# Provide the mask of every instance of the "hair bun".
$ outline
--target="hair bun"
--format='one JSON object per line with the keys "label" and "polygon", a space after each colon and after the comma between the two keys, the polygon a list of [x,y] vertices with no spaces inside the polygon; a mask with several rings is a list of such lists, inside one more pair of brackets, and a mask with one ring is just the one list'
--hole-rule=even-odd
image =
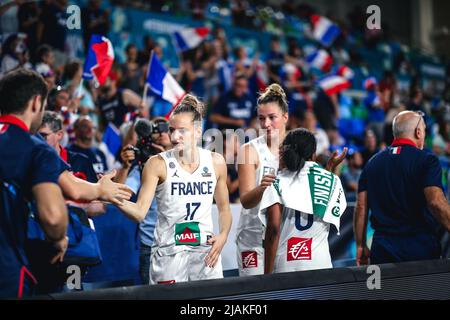
{"label": "hair bun", "polygon": [[274,83],[270,85],[269,85],[267,89],[266,88],[265,93],[269,93],[273,95],[274,96],[278,96],[282,98],[285,98],[286,96],[285,92],[281,86],[278,84]]}
{"label": "hair bun", "polygon": [[205,106],[198,98],[193,95],[189,94],[186,94],[182,100],[179,105],[188,105],[192,107],[197,110],[197,111],[203,118],[205,111]]}

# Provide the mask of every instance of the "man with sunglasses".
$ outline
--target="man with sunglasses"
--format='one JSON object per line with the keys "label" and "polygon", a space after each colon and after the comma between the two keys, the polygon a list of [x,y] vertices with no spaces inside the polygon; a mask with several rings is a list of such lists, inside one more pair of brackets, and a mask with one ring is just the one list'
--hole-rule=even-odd
{"label": "man with sunglasses", "polygon": [[[394,140],[391,146],[372,157],[364,168],[359,181],[358,195],[354,218],[354,229],[357,246],[357,265],[368,264],[370,258],[370,263],[375,264],[434,259],[441,258],[441,249],[438,231],[441,224],[448,232],[450,228],[450,206],[443,192],[441,181],[442,172],[438,158],[434,155],[424,150],[426,126],[422,112],[404,111],[396,116],[393,121],[393,128]],[[366,243],[366,236],[368,214],[371,209],[371,224],[375,231],[370,251]]]}

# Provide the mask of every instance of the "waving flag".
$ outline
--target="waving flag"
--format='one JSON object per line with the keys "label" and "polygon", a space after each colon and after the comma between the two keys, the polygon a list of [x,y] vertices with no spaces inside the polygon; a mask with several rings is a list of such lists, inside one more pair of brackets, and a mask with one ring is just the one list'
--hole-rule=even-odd
{"label": "waving flag", "polygon": [[99,85],[103,85],[105,82],[109,74],[114,61],[114,51],[111,42],[106,37],[99,35],[92,35],[87,56],[84,67],[83,74],[83,79],[88,80],[93,80]]}
{"label": "waving flag", "polygon": [[346,66],[340,66],[336,71],[336,75],[341,76],[349,80],[353,79],[355,74],[354,74],[353,70]]}
{"label": "waving flag", "polygon": [[199,28],[185,28],[175,32],[174,35],[176,46],[178,51],[182,52],[196,47],[207,37],[209,33],[209,29],[205,27]]}
{"label": "waving flag", "polygon": [[345,78],[341,76],[333,75],[329,75],[319,80],[318,83],[319,87],[328,95],[332,95],[340,92],[346,89],[348,89],[351,85],[348,79]]}
{"label": "waving flag", "polygon": [[340,33],[340,30],[338,26],[328,19],[322,16],[316,15],[312,15],[311,20],[313,27],[313,37],[322,44],[327,47],[329,47]]}
{"label": "waving flag", "polygon": [[149,64],[146,81],[146,86],[155,94],[165,100],[169,102],[173,105],[175,105],[185,96],[185,92],[169,72],[166,71],[159,60],[156,54],[152,51]]}
{"label": "waving flag", "polygon": [[312,67],[320,70],[324,72],[328,72],[329,71],[331,67],[333,62],[332,58],[328,53],[326,50],[321,49],[311,53],[311,54],[306,57],[306,62]]}
{"label": "waving flag", "polygon": [[106,145],[109,151],[112,155],[117,155],[121,147],[122,143],[120,136],[120,132],[117,128],[113,123],[109,123],[103,135],[103,139],[102,140]]}
{"label": "waving flag", "polygon": [[367,77],[363,82],[363,86],[366,90],[373,89],[377,84],[377,79],[374,77]]}

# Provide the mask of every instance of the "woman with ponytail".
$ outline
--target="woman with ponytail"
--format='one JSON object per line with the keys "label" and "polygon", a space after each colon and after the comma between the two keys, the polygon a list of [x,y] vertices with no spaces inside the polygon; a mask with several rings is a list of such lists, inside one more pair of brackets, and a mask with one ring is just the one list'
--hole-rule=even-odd
{"label": "woman with ponytail", "polygon": [[[281,86],[277,84],[271,84],[260,96],[257,102],[257,117],[263,134],[242,146],[238,158],[238,169],[240,198],[243,207],[237,229],[237,261],[240,276],[264,274],[263,226],[258,216],[260,202],[264,192],[274,181],[279,165],[279,146],[286,134],[286,127],[288,120],[288,107],[286,95]],[[327,166],[329,170],[334,168],[345,158],[345,152],[338,156],[334,154]]]}
{"label": "woman with ponytail", "polygon": [[295,129],[287,135],[280,148],[280,171],[272,185],[265,190],[260,206],[259,217],[266,227],[265,236],[265,273],[272,273],[332,268],[331,258],[328,243],[328,235],[331,223],[339,230],[339,220],[346,208],[346,198],[339,177],[319,166],[315,161],[316,141],[314,135],[306,129]]}
{"label": "woman with ponytail", "polygon": [[[206,279],[222,278],[221,252],[226,242],[231,225],[231,214],[229,203],[227,184],[227,167],[222,155],[201,148],[197,146],[202,137],[203,104],[194,96],[186,95],[169,117],[169,131],[171,142],[174,148],[151,157],[146,163],[142,175],[142,183],[136,204],[125,200],[118,208],[134,221],[141,222],[145,217],[152,201],[155,196],[158,208],[158,215],[154,242],[152,248],[150,268],[150,284],[181,282]],[[214,198],[219,211],[219,234],[214,235],[211,211]]]}

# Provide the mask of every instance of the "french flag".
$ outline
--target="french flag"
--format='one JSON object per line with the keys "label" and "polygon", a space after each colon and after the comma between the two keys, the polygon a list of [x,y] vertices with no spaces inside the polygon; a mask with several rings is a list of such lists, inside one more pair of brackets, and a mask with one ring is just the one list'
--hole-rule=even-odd
{"label": "french flag", "polygon": [[322,44],[327,47],[329,47],[340,33],[340,30],[338,26],[328,19],[322,16],[318,15],[312,15],[311,20],[313,27],[313,37]]}
{"label": "french flag", "polygon": [[103,139],[102,140],[105,144],[112,155],[116,155],[119,151],[121,147],[122,143],[120,136],[120,132],[119,129],[117,129],[115,125],[111,123],[109,123],[103,135]]}
{"label": "french flag", "polygon": [[346,66],[340,66],[336,71],[336,75],[343,77],[349,80],[353,79],[355,74],[354,74],[353,70]]}
{"label": "french flag", "polygon": [[370,77],[366,79],[365,79],[363,83],[363,87],[367,90],[374,88],[377,84],[377,79],[374,77]]}
{"label": "french flag", "polygon": [[350,88],[351,84],[348,79],[345,78],[341,76],[334,75],[330,75],[323,78],[318,81],[318,85],[327,95],[331,95],[336,94],[344,90]]}
{"label": "french flag", "polygon": [[207,37],[210,31],[207,27],[201,27],[199,28],[185,28],[175,32],[174,37],[176,45],[178,51],[181,52],[195,48]]}
{"label": "french flag", "polygon": [[148,68],[146,82],[146,86],[155,94],[161,98],[169,102],[174,106],[183,98],[186,93],[177,82],[169,72],[167,72],[159,60],[156,54],[152,51]]}
{"label": "french flag", "polygon": [[331,68],[333,62],[332,58],[328,53],[326,50],[321,49],[312,53],[306,57],[306,62],[312,67],[320,70],[324,72],[328,72]]}
{"label": "french flag", "polygon": [[114,61],[114,52],[113,47],[109,39],[103,36],[99,35],[92,35],[87,56],[84,67],[83,74],[83,79],[88,80],[94,80],[97,85],[103,85],[105,82],[109,74]]}

